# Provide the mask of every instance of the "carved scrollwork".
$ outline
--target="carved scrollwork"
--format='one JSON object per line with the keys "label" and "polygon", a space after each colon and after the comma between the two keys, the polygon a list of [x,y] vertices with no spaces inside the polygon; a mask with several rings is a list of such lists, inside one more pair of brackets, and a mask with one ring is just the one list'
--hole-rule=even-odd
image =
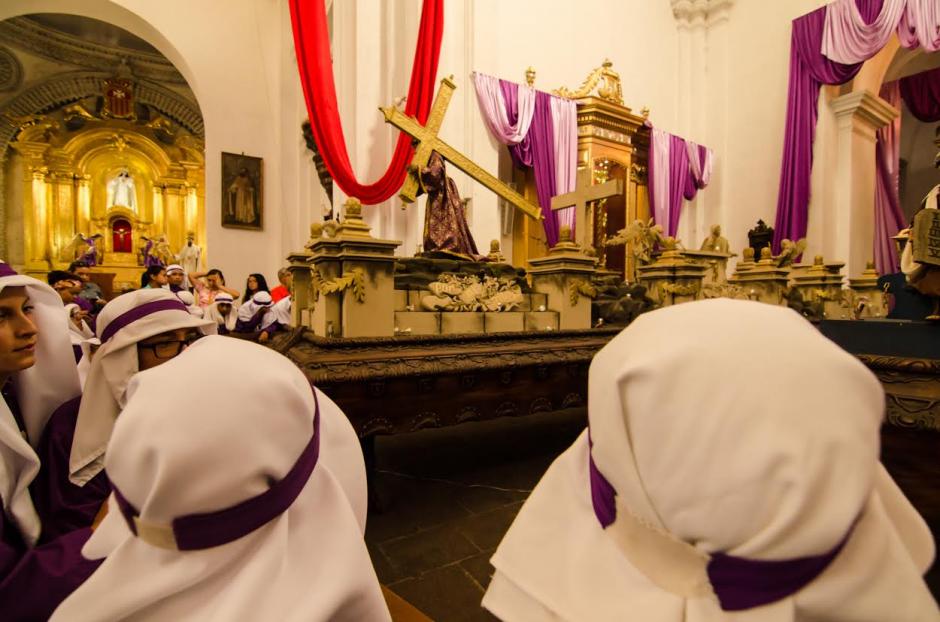
{"label": "carved scrollwork", "polygon": [[22,78],[22,67],[19,61],[10,51],[5,48],[0,48],[0,92],[11,91],[15,90],[20,85]]}
{"label": "carved scrollwork", "polygon": [[576,279],[569,282],[568,290],[569,296],[569,301],[571,306],[577,306],[581,295],[593,300],[598,296],[598,289],[592,284],[584,280]]}
{"label": "carved scrollwork", "polygon": [[592,71],[578,89],[570,90],[564,87],[555,90],[552,94],[571,99],[577,99],[588,97],[596,87],[598,96],[602,99],[618,104],[623,105],[623,101],[620,77],[618,73],[612,70],[612,61],[605,59],[601,66]]}
{"label": "carved scrollwork", "polygon": [[360,304],[365,302],[365,295],[364,282],[365,276],[364,271],[360,268],[355,268],[351,271],[345,273],[341,276],[330,280],[324,280],[316,267],[311,267],[311,278],[314,289],[317,293],[325,296],[339,293],[351,288],[354,299]]}
{"label": "carved scrollwork", "polygon": [[686,285],[682,285],[675,283],[663,283],[661,286],[661,290],[663,294],[668,294],[680,296],[689,296],[696,295],[699,290],[699,285],[694,283]]}

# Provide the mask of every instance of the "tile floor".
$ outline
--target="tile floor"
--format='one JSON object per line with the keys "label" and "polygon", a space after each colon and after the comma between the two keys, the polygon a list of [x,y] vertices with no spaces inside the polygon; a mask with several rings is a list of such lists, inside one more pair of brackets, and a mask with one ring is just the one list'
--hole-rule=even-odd
{"label": "tile floor", "polygon": [[378,438],[376,445],[378,509],[373,503],[368,520],[366,539],[380,581],[437,622],[495,620],[479,606],[493,569],[487,562],[527,496],[553,459],[572,443],[585,425],[584,412],[555,415],[542,415],[467,424],[439,430],[428,430],[402,436]]}

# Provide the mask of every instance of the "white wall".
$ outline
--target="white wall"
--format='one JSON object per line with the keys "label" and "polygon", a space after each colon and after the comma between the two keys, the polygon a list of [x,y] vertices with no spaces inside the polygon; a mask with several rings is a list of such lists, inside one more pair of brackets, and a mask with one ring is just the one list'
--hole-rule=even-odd
{"label": "white wall", "polygon": [[[162,0],[158,3],[147,0],[6,0],[0,4],[0,20],[27,13],[50,12],[83,15],[115,24],[148,41],[174,63],[187,80],[200,105],[206,127],[206,201],[208,260],[211,267],[222,268],[230,285],[241,289],[249,272],[264,272],[271,282],[288,252],[302,246],[312,214],[319,211],[322,199],[313,164],[304,150],[299,124],[306,117],[292,53],[291,32],[286,0]],[[221,228],[221,151],[250,154],[264,159],[264,231],[258,232]]]}
{"label": "white wall", "polygon": [[[708,199],[719,206],[713,216],[714,222],[720,223],[735,253],[747,245],[747,232],[760,217],[772,227],[774,222],[783,144],[789,67],[791,20],[826,4],[820,0],[790,0],[774,2],[763,0],[738,0],[732,9],[728,23],[727,83],[709,91],[709,101],[730,94],[725,101],[711,106],[712,119],[723,113],[723,123],[709,123],[708,143],[718,151],[717,180]],[[821,209],[815,187],[810,211]]]}

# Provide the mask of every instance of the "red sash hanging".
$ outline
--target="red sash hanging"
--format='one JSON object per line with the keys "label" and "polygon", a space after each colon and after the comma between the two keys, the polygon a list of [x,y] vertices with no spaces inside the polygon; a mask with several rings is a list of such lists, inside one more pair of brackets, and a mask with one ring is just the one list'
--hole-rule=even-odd
{"label": "red sash hanging", "polygon": [[[386,200],[395,194],[405,181],[408,166],[413,156],[410,136],[400,133],[390,165],[381,178],[371,184],[364,185],[357,180],[350,162],[338,109],[324,0],[290,0],[290,6],[296,52],[300,76],[314,137],[323,160],[332,177],[345,194],[357,198],[364,204],[375,204]],[[424,0],[422,14],[405,113],[416,118],[422,124],[426,123],[433,99],[443,30],[443,0]]]}

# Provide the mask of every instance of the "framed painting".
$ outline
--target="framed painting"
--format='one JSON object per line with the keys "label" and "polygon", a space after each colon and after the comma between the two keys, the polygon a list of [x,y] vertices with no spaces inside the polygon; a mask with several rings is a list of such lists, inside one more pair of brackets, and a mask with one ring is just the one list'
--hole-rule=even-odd
{"label": "framed painting", "polygon": [[263,226],[263,158],[222,152],[222,210],[222,227],[262,230]]}

